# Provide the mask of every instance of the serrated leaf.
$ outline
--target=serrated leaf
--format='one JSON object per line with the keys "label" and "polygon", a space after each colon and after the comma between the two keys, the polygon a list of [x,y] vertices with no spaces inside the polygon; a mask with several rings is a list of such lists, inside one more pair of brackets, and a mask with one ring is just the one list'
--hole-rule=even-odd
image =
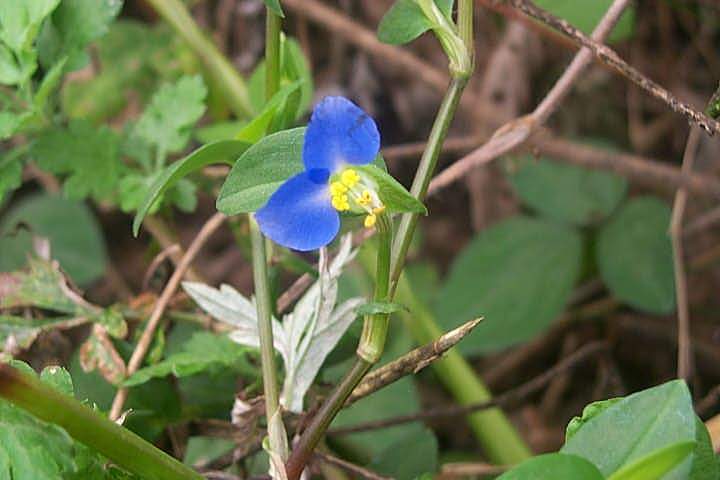
{"label": "serrated leaf", "polygon": [[551,453],[537,456],[528,460],[513,468],[496,479],[499,480],[576,480],[580,479],[587,480],[602,480],[604,477],[596,467],[590,462],[579,456],[560,453]]}
{"label": "serrated leaf", "polygon": [[559,163],[543,158],[537,159],[529,155],[523,157],[515,158],[506,163],[510,181],[521,200],[530,207],[548,218],[575,225],[586,225],[600,222],[612,213],[625,196],[627,188],[627,182],[624,178],[612,173],[588,169],[573,165]]}
{"label": "serrated leaf", "polygon": [[547,328],[563,310],[579,274],[582,255],[582,241],[577,231],[568,227],[528,217],[515,217],[499,223],[480,233],[455,259],[446,282],[435,305],[435,311],[444,331],[481,316],[486,319],[459,345],[460,350],[468,354],[476,354],[498,350],[532,338]]}
{"label": "serrated leaf", "polygon": [[53,13],[50,22],[46,22],[40,35],[39,42],[40,59],[46,69],[55,64],[62,57],[70,57],[68,66],[71,71],[83,67],[86,59],[84,52],[86,46],[106,33],[109,25],[119,13],[123,4],[123,0],[63,0]]}
{"label": "serrated leaf", "polygon": [[607,480],[655,480],[661,478],[675,467],[687,457],[693,450],[696,442],[692,442],[679,442],[659,449],[641,458],[630,464],[625,466],[611,475]]}
{"label": "serrated leaf", "polygon": [[47,131],[31,144],[30,156],[35,159],[40,167],[53,173],[69,175],[64,184],[64,191],[71,198],[81,199],[91,195],[99,199],[106,199],[116,186],[121,166],[118,151],[120,137],[107,127],[96,127],[86,120],[73,120],[66,129],[58,128]]}
{"label": "serrated leaf", "polygon": [[[695,442],[697,433],[697,424],[690,394],[684,382],[677,380],[630,395],[609,406],[585,423],[567,440],[561,452],[582,456],[595,464],[604,475],[608,476],[639,459],[660,449],[679,442]],[[694,456],[687,459],[669,473],[663,476],[661,480],[674,480],[687,479],[694,461]]]}
{"label": "serrated leaf", "polygon": [[134,126],[133,135],[156,147],[159,155],[163,157],[167,154],[181,151],[186,145],[190,138],[191,129],[204,113],[207,90],[201,76],[183,76],[177,82],[164,84],[153,96],[150,103]]}
{"label": "serrated leaf", "polygon": [[213,163],[226,163],[232,165],[233,161],[249,147],[248,143],[238,140],[222,140],[201,147],[182,159],[177,161],[166,167],[149,188],[142,204],[138,210],[133,222],[133,234],[137,237],[142,221],[158,199],[172,186],[179,180],[191,173]]}
{"label": "serrated leaf", "polygon": [[358,316],[381,314],[390,314],[407,309],[408,308],[398,303],[390,302],[368,302],[359,306],[355,311]]}
{"label": "serrated leaf", "polygon": [[216,203],[217,209],[227,215],[233,215],[255,211],[264,205],[267,200],[282,183],[290,177],[301,172],[304,168],[302,160],[302,149],[306,127],[302,127],[278,132],[265,137],[246,150],[235,163],[223,185]]}
{"label": "serrated leaf", "polygon": [[408,212],[415,213],[427,214],[427,209],[421,202],[410,194],[398,181],[385,171],[372,164],[355,167],[357,170],[371,179],[377,186],[376,190],[381,201],[386,206],[389,213],[404,213]]}
{"label": "serrated leaf", "polygon": [[[378,36],[379,40],[385,43],[397,45],[408,43],[434,27],[433,21],[426,17],[416,0],[397,0],[384,16],[381,21],[378,27]],[[448,19],[452,18],[450,16],[454,0],[434,0],[437,6]]]}
{"label": "serrated leaf", "polygon": [[0,40],[16,53],[29,49],[36,36],[43,21],[57,6],[60,0],[18,0],[14,1],[3,1],[0,5]]}
{"label": "serrated leaf", "polygon": [[661,201],[653,197],[638,197],[625,204],[600,230],[597,243],[596,256],[601,276],[610,290],[616,297],[634,307],[648,312],[662,314],[671,312],[675,305],[675,294],[671,240],[668,233],[671,215],[670,209]]}
{"label": "serrated leaf", "polygon": [[[77,284],[86,285],[103,275],[107,258],[105,245],[100,227],[92,212],[82,203],[52,195],[39,194],[26,197],[12,207],[0,222],[0,271],[11,271],[25,266],[28,253],[32,251],[33,235],[38,235],[46,238],[50,241],[52,256],[58,260],[60,265]],[[15,228],[19,222],[31,228],[32,232]]]}
{"label": "serrated leaf", "polygon": [[154,378],[167,376],[171,374],[179,378],[184,377],[211,370],[224,369],[230,369],[236,372],[242,372],[244,377],[249,378],[257,376],[257,369],[248,362],[248,350],[240,346],[225,336],[206,332],[197,332],[183,345],[182,350],[169,356],[159,363],[141,369],[124,381],[123,386],[130,387],[142,384]]}

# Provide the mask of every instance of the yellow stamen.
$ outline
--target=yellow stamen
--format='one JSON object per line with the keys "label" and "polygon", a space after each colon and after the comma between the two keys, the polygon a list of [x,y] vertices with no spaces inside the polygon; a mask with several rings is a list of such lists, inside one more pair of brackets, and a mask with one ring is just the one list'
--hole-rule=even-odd
{"label": "yellow stamen", "polygon": [[349,204],[347,195],[343,194],[339,195],[332,195],[331,200],[332,205],[336,210],[341,211],[349,210]]}
{"label": "yellow stamen", "polygon": [[348,169],[343,171],[340,178],[342,183],[349,188],[351,188],[359,182],[360,178],[359,174],[353,169]]}
{"label": "yellow stamen", "polygon": [[365,189],[362,193],[362,195],[358,197],[357,202],[358,204],[362,206],[369,205],[372,201],[372,196],[370,191]]}
{"label": "yellow stamen", "polygon": [[383,205],[376,207],[372,210],[373,214],[379,214],[384,212],[386,208],[384,205]]}
{"label": "yellow stamen", "polygon": [[374,214],[370,214],[365,217],[364,221],[364,225],[366,228],[370,228],[374,226],[377,220],[377,216]]}
{"label": "yellow stamen", "polygon": [[347,192],[348,188],[340,182],[336,181],[331,183],[330,188],[330,192],[332,196],[336,196],[341,195]]}

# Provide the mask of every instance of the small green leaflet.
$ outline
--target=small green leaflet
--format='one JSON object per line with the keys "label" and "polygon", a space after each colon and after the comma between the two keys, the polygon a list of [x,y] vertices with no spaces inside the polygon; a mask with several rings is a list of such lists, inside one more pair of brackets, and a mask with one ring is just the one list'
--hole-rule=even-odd
{"label": "small green leaflet", "polygon": [[225,163],[232,165],[233,161],[249,147],[248,143],[238,140],[221,140],[201,147],[183,159],[169,165],[155,181],[148,191],[142,205],[138,210],[133,222],[133,233],[136,237],[143,220],[153,205],[164,192],[182,178],[193,172],[213,163]]}
{"label": "small green leaflet", "polygon": [[149,104],[134,127],[134,135],[157,147],[158,155],[163,156],[167,154],[181,151],[187,144],[190,137],[191,129],[204,113],[207,90],[200,75],[194,76],[183,76],[177,82],[164,84],[154,95]]}
{"label": "small green leaflet", "polygon": [[[378,36],[379,40],[385,43],[397,45],[410,42],[435,26],[431,20],[427,18],[420,6],[417,4],[417,0],[397,0],[382,19],[378,27]],[[436,5],[447,18],[451,20],[451,13],[454,0],[434,0]]]}
{"label": "small green leaflet", "polygon": [[369,302],[359,306],[355,311],[358,316],[381,314],[391,314],[400,311],[408,311],[407,307],[398,303],[376,301],[378,302]]}

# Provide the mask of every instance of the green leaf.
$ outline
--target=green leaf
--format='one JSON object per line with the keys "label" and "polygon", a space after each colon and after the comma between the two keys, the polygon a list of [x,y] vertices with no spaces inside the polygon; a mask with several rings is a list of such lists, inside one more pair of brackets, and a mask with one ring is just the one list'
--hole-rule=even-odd
{"label": "green leaf", "polygon": [[0,350],[13,352],[18,349],[23,350],[29,348],[34,342],[42,331],[66,324],[73,317],[58,317],[50,319],[35,319],[16,316],[0,315]]}
{"label": "green leaf", "polygon": [[559,453],[553,453],[537,456],[526,461],[500,476],[497,480],[576,480],[580,479],[585,480],[602,480],[604,477],[594,465],[581,457]]}
{"label": "green leaf", "polygon": [[46,107],[49,96],[55,91],[59,84],[62,77],[68,57],[63,57],[47,72],[43,78],[33,99],[33,105],[36,110],[41,111]]}
{"label": "green leaf", "polygon": [[655,480],[660,478],[675,467],[689,455],[693,450],[695,446],[695,441],[690,442],[679,442],[659,449],[641,458],[630,464],[625,466],[608,477],[608,480]]}
{"label": "green leaf", "polygon": [[53,14],[50,21],[44,25],[39,41],[40,58],[43,65],[47,69],[63,57],[67,56],[71,59],[68,66],[71,71],[83,67],[87,57],[84,54],[84,49],[93,41],[107,33],[109,25],[119,13],[123,4],[123,0],[63,0]]}
{"label": "green leaf", "polygon": [[572,165],[557,163],[545,158],[537,159],[528,155],[513,160],[507,163],[510,182],[523,202],[536,211],[549,218],[575,225],[586,225],[596,223],[604,219],[612,213],[625,196],[628,182],[622,177],[611,173],[587,169]]}
{"label": "green leaf", "polygon": [[194,76],[183,76],[174,84],[166,83],[155,93],[149,104],[134,127],[134,135],[157,148],[159,156],[163,157],[167,154],[181,151],[186,145],[190,137],[191,129],[204,113],[207,90],[200,75]]}
{"label": "green leaf", "polygon": [[495,351],[530,339],[546,329],[563,310],[579,274],[582,254],[582,241],[577,231],[568,227],[528,217],[516,217],[500,223],[480,233],[454,261],[445,285],[439,295],[434,309],[444,331],[481,316],[486,319],[458,346],[464,353],[473,354]]}
{"label": "green leaf", "polygon": [[182,351],[171,355],[161,362],[138,371],[124,382],[123,386],[129,387],[142,384],[153,378],[166,376],[172,374],[178,377],[184,377],[207,371],[224,368],[243,373],[248,376],[254,376],[255,369],[247,360],[248,349],[241,346],[231,340],[227,337],[206,332],[197,332],[183,346]]}
{"label": "green leaf", "polygon": [[279,16],[279,17],[284,18],[284,14],[281,7],[280,2],[279,0],[264,0],[264,2],[268,9],[269,9],[274,13]]}
{"label": "green leaf", "polygon": [[566,441],[570,439],[583,425],[612,405],[622,400],[622,398],[614,398],[605,400],[593,402],[589,404],[584,408],[581,416],[572,418],[565,429]]}
{"label": "green leaf", "polygon": [[[433,21],[426,17],[421,8],[415,0],[397,0],[384,16],[381,21],[378,27],[378,36],[379,40],[385,43],[397,45],[408,43],[434,27]],[[446,17],[451,20],[451,12],[454,0],[434,0],[436,4]]]}
{"label": "green leaf", "polygon": [[[32,251],[32,234],[46,237],[50,240],[52,257],[58,260],[61,266],[75,282],[81,285],[87,285],[104,274],[107,257],[105,245],[100,227],[91,210],[82,203],[56,196],[41,194],[26,197],[14,205],[0,222],[0,271],[10,271],[22,267],[26,262],[27,254]],[[17,223],[23,223],[31,228],[33,234],[25,230],[16,230]]]}
{"label": "green leaf", "polygon": [[235,443],[233,440],[204,436],[193,436],[188,439],[183,462],[187,465],[205,465],[209,462],[233,450]]}
{"label": "green leaf", "polygon": [[[296,120],[308,110],[313,96],[313,83],[311,69],[302,49],[296,40],[283,35],[281,39],[280,80],[281,85],[286,85],[300,80],[300,98],[295,112],[288,112],[289,120]],[[260,112],[266,104],[265,85],[265,63],[263,59],[253,72],[248,82],[248,89],[251,102],[255,111]]]}
{"label": "green leaf", "polygon": [[72,379],[69,373],[64,368],[57,366],[48,366],[43,369],[40,375],[40,379],[47,384],[52,386],[57,390],[69,396],[74,396],[74,391]]}
{"label": "green leaf", "polygon": [[[576,0],[535,0],[536,5],[551,12],[555,15],[562,18],[589,35],[613,2],[611,0],[596,0],[585,2],[579,2]],[[609,37],[609,43],[621,41],[628,38],[633,34],[635,15],[635,10],[631,5],[622,16]]]}
{"label": "green leaf", "polygon": [[16,53],[29,50],[37,35],[40,27],[45,18],[57,7],[59,0],[16,0],[14,1],[4,1],[0,3],[0,40]]}
{"label": "green leaf", "polygon": [[67,129],[55,128],[44,133],[31,145],[30,154],[37,162],[40,167],[53,173],[69,175],[64,184],[64,191],[69,197],[80,199],[90,195],[100,199],[106,199],[116,186],[121,166],[118,151],[120,137],[107,127],[96,127],[84,120],[73,120]]}
{"label": "green leaf", "polygon": [[233,161],[249,147],[248,143],[237,140],[224,140],[202,146],[184,158],[173,163],[164,169],[148,189],[142,204],[138,210],[133,222],[133,233],[136,237],[144,218],[164,192],[182,178],[193,172],[213,163],[226,163],[232,165]]}
{"label": "green leaf", "polygon": [[359,316],[382,314],[390,314],[407,309],[408,308],[398,303],[390,302],[368,302],[355,309],[356,314]]}
{"label": "green leaf", "polygon": [[228,215],[235,215],[242,213],[252,212],[263,206],[267,200],[282,183],[290,177],[303,171],[302,148],[306,128],[302,127],[278,132],[265,137],[244,152],[234,165],[221,189],[216,205],[218,210]]}
{"label": "green leaf", "polygon": [[[684,382],[677,380],[630,395],[609,406],[586,422],[567,441],[560,452],[582,456],[595,464],[604,475],[608,476],[642,458],[662,448],[681,442],[695,442],[697,434],[697,424],[690,394]],[[694,455],[662,477],[663,480],[674,480],[687,479],[695,459]]]}
{"label": "green leaf", "polygon": [[663,314],[671,312],[675,305],[675,296],[671,240],[668,233],[671,214],[670,209],[661,201],[652,197],[640,197],[632,200],[622,207],[601,230],[597,242],[596,256],[601,276],[613,295],[637,309],[653,313]]}
{"label": "green leaf", "polygon": [[[18,157],[18,155],[14,155],[12,151],[0,156],[0,205],[1,205],[6,194],[18,188],[22,183],[22,163]],[[0,112],[0,128],[2,128],[3,114]]]}
{"label": "green leaf", "polygon": [[412,479],[429,472],[436,472],[438,465],[438,443],[434,433],[424,426],[421,430],[410,432],[376,456],[368,467],[373,471],[392,478],[403,479]]}
{"label": "green leaf", "polygon": [[253,118],[250,122],[243,126],[235,136],[235,139],[244,141],[252,144],[256,142],[266,135],[272,124],[279,114],[282,114],[286,105],[293,94],[299,92],[301,85],[301,81],[296,81],[281,88],[267,103],[259,114]]}
{"label": "green leaf", "polygon": [[360,172],[371,179],[377,186],[376,190],[381,201],[387,208],[388,213],[404,213],[409,212],[427,214],[427,209],[421,202],[410,194],[398,181],[385,171],[375,165],[371,164],[354,167]]}

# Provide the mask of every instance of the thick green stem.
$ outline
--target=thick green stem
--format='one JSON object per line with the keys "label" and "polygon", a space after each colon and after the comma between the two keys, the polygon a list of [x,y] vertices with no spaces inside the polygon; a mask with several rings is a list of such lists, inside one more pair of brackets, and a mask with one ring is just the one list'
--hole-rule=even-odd
{"label": "thick green stem", "polygon": [[250,215],[250,224],[253,272],[261,357],[261,364],[265,401],[266,413],[268,421],[272,418],[278,408],[278,392],[273,341],[271,306],[271,299],[268,282],[265,240],[254,218]]}
{"label": "thick green stem", "polygon": [[[489,460],[496,463],[508,465],[518,463],[530,457],[531,452],[514,427],[500,409],[495,408],[478,412],[468,416],[468,421],[476,437],[482,446]],[[491,394],[480,378],[460,353],[451,348],[443,358],[431,363],[441,381],[462,406],[485,402],[491,400]],[[411,286],[405,277],[401,276],[397,284],[397,301],[407,307],[409,311],[402,311],[398,313],[418,344],[425,344],[435,340],[444,333],[437,324],[432,314],[420,299],[415,296]]]}
{"label": "thick green stem", "polygon": [[266,72],[265,85],[265,96],[268,101],[278,91],[280,83],[280,44],[281,18],[269,9],[266,9],[266,34],[265,57]]}
{"label": "thick green stem", "polygon": [[252,116],[253,110],[249,97],[247,87],[241,76],[229,61],[205,35],[194,21],[181,0],[148,0],[148,2],[158,13],[190,47],[198,58],[203,64],[207,73],[221,92],[230,109],[240,118]]}
{"label": "thick green stem", "polygon": [[[388,328],[389,315],[385,314],[367,315],[364,321],[363,331],[357,352],[358,357],[350,370],[325,401],[299,439],[286,464],[288,480],[298,480],[311,455],[332,421],[345,403],[348,397],[370,369],[379,359],[383,351]],[[374,301],[387,301],[389,292],[390,255],[392,239],[392,225],[388,216],[383,214],[378,216],[377,226],[377,234],[379,245],[376,266]]]}
{"label": "thick green stem", "polygon": [[43,383],[38,379],[24,373],[6,364],[0,364],[0,396],[45,421],[56,424],[66,430],[70,436],[106,457],[119,466],[147,480],[203,480],[202,476],[128,430],[69,396],[63,394]]}
{"label": "thick green stem", "polygon": [[[414,196],[422,202],[425,197],[430,181],[437,164],[437,160],[467,80],[463,78],[454,78],[451,83],[438,112],[429,137],[426,148],[421,158],[410,192]],[[406,213],[402,217],[393,246],[391,269],[391,283],[390,298],[393,297],[397,281],[403,269],[405,260],[419,217],[418,213]]]}

